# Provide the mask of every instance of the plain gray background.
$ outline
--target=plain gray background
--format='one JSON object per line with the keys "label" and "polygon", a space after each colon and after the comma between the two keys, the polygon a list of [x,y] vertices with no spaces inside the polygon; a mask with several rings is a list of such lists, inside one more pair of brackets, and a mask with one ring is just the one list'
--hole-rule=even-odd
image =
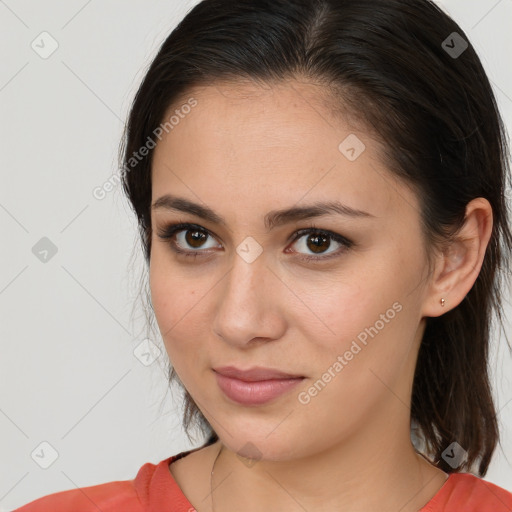
{"label": "plain gray background", "polygon": [[[46,2],[0,0],[0,107],[2,155],[0,201],[0,224],[2,236],[0,276],[0,511],[10,510],[41,496],[66,489],[133,478],[144,462],[156,462],[201,443],[191,444],[182,432],[179,395],[169,395],[164,372],[165,351],[152,364],[135,354],[144,353],[144,317],[136,301],[143,260],[139,250],[135,220],[118,185],[101,200],[94,197],[93,190],[107,182],[117,170],[117,150],[127,112],[136,89],[157,49],[176,24],[196,2],[130,0]],[[512,125],[512,75],[510,70],[512,11],[512,0],[446,0],[441,3],[466,32],[479,53],[491,79],[509,131]],[[493,383],[498,405],[503,447],[498,448],[486,479],[512,491],[512,359],[499,332],[499,343],[492,346]],[[512,312],[508,296],[508,317]]]}

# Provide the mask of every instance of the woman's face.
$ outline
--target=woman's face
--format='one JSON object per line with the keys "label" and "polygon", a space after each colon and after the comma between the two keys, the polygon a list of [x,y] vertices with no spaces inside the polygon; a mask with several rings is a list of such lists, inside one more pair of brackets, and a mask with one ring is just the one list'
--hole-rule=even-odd
{"label": "woman's face", "polygon": [[[152,204],[164,196],[173,196],[152,209],[152,244],[150,264],[150,286],[153,307],[169,358],[183,384],[225,445],[247,457],[282,460],[314,454],[358,437],[368,444],[381,442],[387,436],[409,435],[410,396],[416,357],[424,327],[423,310],[428,298],[428,274],[417,199],[413,192],[391,175],[379,161],[377,143],[363,130],[359,130],[332,116],[319,86],[292,81],[265,88],[250,84],[220,84],[195,89],[165,116],[178,115],[155,149],[152,173]],[[213,369],[231,365],[243,370],[260,366],[304,377],[281,394],[255,404],[260,394],[245,390],[245,404],[225,394]],[[217,219],[203,218],[198,212],[184,211],[169,199],[179,198],[214,212]],[[306,210],[318,203],[337,203],[339,207],[315,216]],[[167,240],[158,236],[171,224],[192,223]],[[275,215],[275,211],[305,209],[304,215]],[[341,239],[330,238],[323,230],[339,235]],[[193,256],[175,252],[175,246]]]}

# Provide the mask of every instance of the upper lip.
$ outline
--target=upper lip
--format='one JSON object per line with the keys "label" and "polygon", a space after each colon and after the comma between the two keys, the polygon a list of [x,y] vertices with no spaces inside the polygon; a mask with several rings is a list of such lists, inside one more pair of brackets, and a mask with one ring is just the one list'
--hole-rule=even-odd
{"label": "upper lip", "polygon": [[300,378],[304,376],[288,373],[274,369],[262,367],[254,367],[244,370],[231,366],[221,367],[213,368],[213,370],[225,376],[245,381],[258,381],[278,379]]}

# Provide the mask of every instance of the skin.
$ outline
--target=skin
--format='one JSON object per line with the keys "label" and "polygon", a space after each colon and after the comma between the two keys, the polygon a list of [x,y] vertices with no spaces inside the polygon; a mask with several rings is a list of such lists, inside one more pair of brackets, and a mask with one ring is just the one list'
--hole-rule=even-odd
{"label": "skin", "polygon": [[[461,302],[478,276],[492,228],[492,209],[482,197],[470,202],[460,239],[446,250],[436,252],[432,272],[428,271],[425,242],[421,233],[418,201],[415,193],[391,174],[381,162],[378,143],[363,126],[350,125],[342,116],[333,117],[323,88],[298,79],[262,87],[253,83],[220,83],[187,91],[199,104],[156,145],[152,173],[152,202],[168,193],[208,206],[225,219],[226,226],[217,225],[191,214],[161,208],[152,210],[152,246],[150,262],[151,299],[167,353],[181,380],[221,440],[170,465],[170,471],[193,506],[200,512],[211,511],[210,471],[221,444],[223,449],[214,469],[214,510],[277,511],[418,511],[442,486],[448,477],[416,452],[410,440],[410,401],[416,359],[427,318],[443,314]],[[243,369],[259,365],[307,377],[297,388],[261,406],[249,407],[231,402],[218,387],[212,368],[232,364]],[[334,214],[296,221],[267,231],[263,219],[272,210],[308,204],[321,200],[335,200],[373,215],[365,219]],[[348,349],[365,327],[373,326],[397,302],[403,307],[338,373],[306,405],[298,400]],[[157,233],[169,223],[191,222],[207,230],[210,236],[192,246],[185,230],[173,238],[183,249],[207,254],[194,259],[177,255]],[[307,234],[293,242],[289,237],[299,229],[313,227],[341,234],[355,244],[348,249],[329,238],[316,251]],[[355,161],[349,161],[337,147],[350,134],[355,134],[367,147]],[[235,250],[250,235],[259,243],[263,252],[249,264]],[[323,262],[302,261],[301,256],[339,253]]]}

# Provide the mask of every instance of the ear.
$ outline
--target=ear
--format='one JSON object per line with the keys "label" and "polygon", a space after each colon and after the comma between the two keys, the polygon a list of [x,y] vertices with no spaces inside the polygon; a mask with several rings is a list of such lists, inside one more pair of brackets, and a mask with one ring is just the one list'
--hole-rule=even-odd
{"label": "ear", "polygon": [[[469,292],[477,278],[482,266],[487,246],[491,236],[493,223],[492,207],[487,199],[480,197],[473,200],[466,206],[465,221],[455,240],[446,247],[436,258],[435,267],[423,306],[422,316],[437,317],[459,305]],[[441,306],[441,298],[445,298],[445,305]]]}

